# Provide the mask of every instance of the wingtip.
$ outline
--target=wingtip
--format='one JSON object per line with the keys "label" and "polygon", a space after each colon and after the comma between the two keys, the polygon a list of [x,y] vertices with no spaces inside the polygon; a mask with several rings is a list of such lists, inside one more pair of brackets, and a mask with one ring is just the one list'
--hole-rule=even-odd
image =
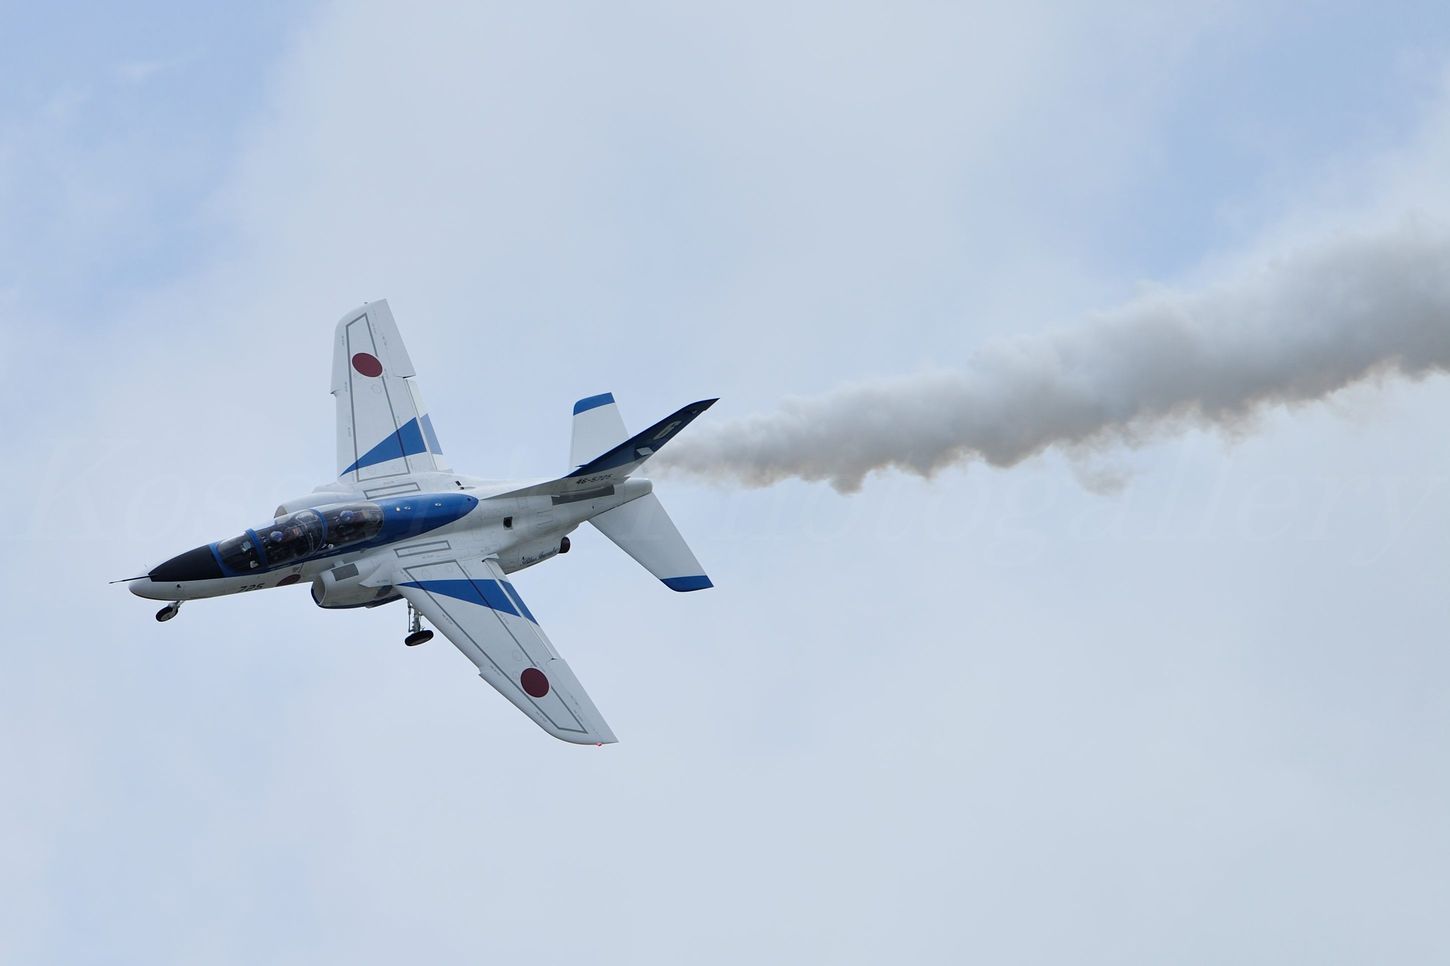
{"label": "wingtip", "polygon": [[380,308],[385,311],[389,309],[387,298],[382,298],[369,301],[363,301],[344,314],[336,323],[336,327],[340,328],[368,311]]}
{"label": "wingtip", "polygon": [[661,578],[661,582],[671,590],[677,592],[689,592],[712,588],[714,584],[707,575],[699,575]]}
{"label": "wingtip", "polygon": [[562,732],[545,729],[549,734],[563,742],[574,745],[600,747],[619,742],[612,731],[605,731],[601,733],[585,734]]}

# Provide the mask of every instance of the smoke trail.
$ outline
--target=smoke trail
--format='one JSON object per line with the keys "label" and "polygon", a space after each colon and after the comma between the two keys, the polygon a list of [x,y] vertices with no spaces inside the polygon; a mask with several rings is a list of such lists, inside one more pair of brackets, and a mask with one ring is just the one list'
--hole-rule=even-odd
{"label": "smoke trail", "polygon": [[1343,239],[1294,252],[1199,293],[1151,293],[1075,328],[989,345],[960,373],[933,373],[849,385],[821,395],[788,399],[775,411],[685,435],[660,456],[671,471],[762,487],[788,478],[828,481],[841,492],[857,491],[867,473],[892,468],[928,476],[945,467],[976,458],[1004,468],[1053,446],[1090,447],[1134,441],[1188,426],[1232,427],[1269,405],[1311,402],[1364,379],[1400,374],[1415,379],[1450,368],[1450,238],[1407,226],[1393,232]]}

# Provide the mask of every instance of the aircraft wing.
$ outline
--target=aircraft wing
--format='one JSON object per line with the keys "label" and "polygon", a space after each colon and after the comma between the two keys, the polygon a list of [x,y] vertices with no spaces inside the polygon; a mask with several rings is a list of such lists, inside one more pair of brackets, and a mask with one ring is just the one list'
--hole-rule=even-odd
{"label": "aircraft wing", "polygon": [[422,401],[413,365],[385,299],[361,306],[340,318],[335,332],[332,390],[337,406],[337,460],[339,478],[356,483],[377,483],[380,490],[386,490],[389,479],[413,472],[447,469],[429,414]]}
{"label": "aircraft wing", "polygon": [[434,556],[414,565],[399,561],[392,575],[392,584],[479,669],[479,675],[552,736],[577,744],[605,744],[617,740],[566,662],[559,656],[524,602],[494,560],[460,555],[457,559],[437,560]]}

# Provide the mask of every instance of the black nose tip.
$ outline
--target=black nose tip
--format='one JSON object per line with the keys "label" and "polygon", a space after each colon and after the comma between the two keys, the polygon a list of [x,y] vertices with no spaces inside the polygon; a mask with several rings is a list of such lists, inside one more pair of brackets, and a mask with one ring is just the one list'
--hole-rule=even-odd
{"label": "black nose tip", "polygon": [[150,571],[148,575],[154,582],[178,582],[213,579],[221,579],[223,574],[209,546],[202,546],[171,558]]}

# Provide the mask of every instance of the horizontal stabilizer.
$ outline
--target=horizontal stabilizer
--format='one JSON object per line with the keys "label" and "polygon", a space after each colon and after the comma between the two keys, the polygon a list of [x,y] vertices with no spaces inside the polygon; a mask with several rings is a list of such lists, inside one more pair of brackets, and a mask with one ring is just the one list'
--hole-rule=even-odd
{"label": "horizontal stabilizer", "polygon": [[653,492],[592,518],[590,522],[652,574],[673,590],[683,592],[713,587],[712,583]]}

